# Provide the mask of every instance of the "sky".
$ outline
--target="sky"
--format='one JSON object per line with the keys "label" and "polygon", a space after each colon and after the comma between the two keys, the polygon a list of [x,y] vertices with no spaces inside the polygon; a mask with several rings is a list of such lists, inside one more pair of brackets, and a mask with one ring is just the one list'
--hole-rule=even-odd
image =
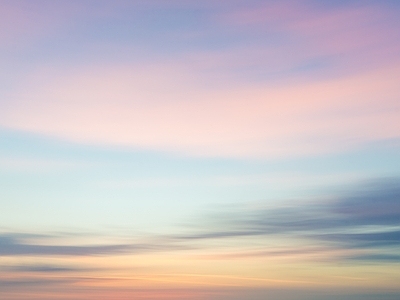
{"label": "sky", "polygon": [[134,0],[130,1],[80,0],[0,0],[0,298],[9,300],[32,299],[90,299],[297,300],[368,299],[394,300],[400,297],[400,61],[400,3],[396,1],[230,0]]}

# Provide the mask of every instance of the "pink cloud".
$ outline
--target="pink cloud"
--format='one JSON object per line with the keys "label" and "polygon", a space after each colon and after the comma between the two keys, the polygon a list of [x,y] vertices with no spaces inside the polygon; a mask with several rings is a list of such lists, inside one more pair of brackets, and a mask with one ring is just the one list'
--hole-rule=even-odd
{"label": "pink cloud", "polygon": [[[203,50],[184,54],[177,60],[165,60],[159,64],[88,66],[66,68],[65,66],[44,68],[19,81],[19,87],[4,97],[12,100],[0,114],[0,125],[4,127],[44,134],[83,143],[109,144],[183,153],[189,155],[278,157],[340,151],[378,140],[399,138],[399,124],[398,79],[400,73],[398,55],[400,48],[396,27],[389,26],[395,22],[391,13],[381,8],[362,6],[323,11],[295,2],[280,2],[251,8],[235,6],[229,13],[218,14],[214,21],[235,30],[257,34],[269,31],[283,35],[284,42],[270,45],[256,42],[249,45],[241,43],[224,50]],[[51,24],[58,24],[57,15],[45,14],[49,18],[39,19],[40,13],[5,5],[0,22],[6,30],[0,31],[3,41],[15,42],[25,35],[40,34]],[[272,82],[232,79],[231,69],[244,70],[249,66],[273,73],[289,71],[305,61],[335,55],[336,62],[324,74],[324,78],[304,78],[303,74],[289,74]],[[95,14],[99,17],[110,16],[100,8]],[[72,6],[67,11],[73,16],[78,10]],[[173,5],[184,5],[179,0]]]}
{"label": "pink cloud", "polygon": [[0,5],[0,47],[27,47],[39,40],[53,36],[56,36],[61,28],[69,27],[73,27],[77,17],[82,16],[85,12],[83,3],[74,2],[47,2],[43,1],[39,2],[21,1],[3,1]]}
{"label": "pink cloud", "polygon": [[[391,64],[393,59],[397,60],[400,52],[399,33],[397,29],[399,25],[397,15],[384,6],[370,5],[349,5],[327,10],[320,7],[311,6],[305,2],[291,1],[282,1],[273,3],[267,3],[256,6],[243,7],[216,15],[216,22],[239,32],[246,32],[251,35],[258,34],[268,40],[270,34],[279,34],[282,39],[273,45],[273,49],[277,52],[276,57],[278,61],[283,60],[297,62],[319,57],[334,56],[338,59],[335,63],[343,70],[354,68],[362,69],[379,66],[383,64]],[[262,54],[257,58],[262,60]]]}
{"label": "pink cloud", "polygon": [[398,77],[400,69],[396,66],[364,74],[323,81],[286,82],[278,85],[252,84],[214,89],[197,84],[198,75],[184,67],[175,64],[140,67],[130,66],[88,67],[84,69],[72,69],[68,71],[48,70],[33,75],[29,83],[25,83],[20,89],[25,91],[10,95],[15,99],[8,109],[0,113],[0,126],[44,134],[82,143],[117,145],[183,153],[189,155],[268,157],[294,156],[345,150],[378,140],[398,138],[400,130],[400,114]]}

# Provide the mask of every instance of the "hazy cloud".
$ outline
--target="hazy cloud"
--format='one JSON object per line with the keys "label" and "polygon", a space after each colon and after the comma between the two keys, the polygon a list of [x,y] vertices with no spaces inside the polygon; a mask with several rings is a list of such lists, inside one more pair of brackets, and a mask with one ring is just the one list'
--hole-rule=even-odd
{"label": "hazy cloud", "polygon": [[[68,245],[64,246],[50,245],[43,245],[30,243],[30,244],[22,242],[15,238],[9,235],[4,236],[0,236],[0,255],[68,255],[77,256],[98,255],[122,253],[128,251],[128,250],[133,251],[135,248],[131,245],[114,245],[84,246]],[[136,249],[141,248],[138,245]]]}
{"label": "hazy cloud", "polygon": [[[238,251],[234,256],[286,256],[314,254],[341,251],[341,254],[334,255],[333,259],[348,259],[398,262],[400,257],[396,254],[400,249],[400,179],[389,179],[363,184],[344,193],[322,195],[321,199],[305,202],[288,203],[279,207],[267,208],[258,207],[251,209],[244,207],[218,210],[212,215],[193,222],[180,233],[165,235],[148,235],[145,242],[126,240],[120,243],[107,243],[91,245],[84,244],[60,245],[55,235],[49,235],[44,245],[45,235],[18,233],[0,233],[0,256],[22,256],[26,255],[45,256],[84,256],[146,253],[153,252],[174,251],[205,248],[212,249],[212,241],[218,240],[220,245],[226,245]],[[245,251],[235,246],[239,239],[249,238],[261,243],[263,248],[256,251]],[[57,272],[57,267],[34,266],[32,271]],[[65,235],[60,235],[58,238],[65,239]],[[285,246],[279,243],[286,241]]]}
{"label": "hazy cloud", "polygon": [[7,272],[30,273],[61,273],[90,271],[92,269],[73,266],[68,266],[49,264],[31,264],[27,265],[18,265],[6,266],[2,266],[1,269],[7,271]]}
{"label": "hazy cloud", "polygon": [[[329,249],[359,251],[364,251],[362,255],[356,254],[345,255],[346,259],[388,261],[399,262],[399,256],[391,253],[400,250],[400,183],[398,179],[391,179],[373,182],[360,186],[340,195],[330,196],[330,200],[323,200],[276,208],[262,209],[247,209],[231,210],[227,209],[222,213],[217,213],[205,223],[210,225],[199,228],[191,233],[179,236],[181,240],[190,241],[216,239],[234,239],[248,237],[253,237],[257,239],[284,239],[288,241],[303,241],[306,254],[310,245],[314,252],[320,252]],[[255,252],[254,255],[274,255],[273,246],[264,252]],[[290,249],[283,251],[288,254],[292,253]]]}

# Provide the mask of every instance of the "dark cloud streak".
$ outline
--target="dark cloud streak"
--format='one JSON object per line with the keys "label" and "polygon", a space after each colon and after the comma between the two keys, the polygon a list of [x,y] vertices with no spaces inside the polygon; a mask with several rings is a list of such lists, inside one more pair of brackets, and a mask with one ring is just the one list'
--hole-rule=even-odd
{"label": "dark cloud streak", "polygon": [[122,253],[128,251],[133,251],[140,248],[140,245],[135,247],[131,245],[105,245],[87,246],[67,245],[63,246],[51,245],[41,245],[21,242],[19,239],[14,238],[9,235],[4,236],[0,236],[0,255],[5,256],[10,255],[14,256],[21,255],[58,255],[77,256],[100,255]]}
{"label": "dark cloud streak", "polygon": [[269,209],[248,209],[244,207],[240,210],[233,210],[225,209],[223,214],[217,215],[202,223],[211,225],[200,228],[194,233],[180,235],[179,240],[190,241],[214,239],[233,239],[247,237],[263,238],[273,240],[277,236],[290,240],[303,240],[305,246],[347,250],[354,250],[367,251],[367,254],[346,257],[349,259],[399,262],[399,256],[390,254],[384,254],[387,249],[400,252],[400,179],[389,179],[369,183],[342,194],[330,197],[331,201],[321,200],[320,202],[306,203]]}
{"label": "dark cloud streak", "polygon": [[[172,251],[212,247],[209,241],[216,240],[223,244],[227,240],[230,247],[241,244],[240,239],[251,238],[260,241],[268,241],[266,248],[253,251],[255,255],[267,255],[294,254],[289,245],[284,249],[274,241],[285,239],[289,244],[294,241],[303,246],[301,253],[307,254],[308,249],[313,249],[311,254],[322,248],[321,252],[328,250],[347,250],[360,253],[343,256],[347,259],[386,261],[399,262],[399,257],[392,253],[400,253],[400,179],[391,179],[386,181],[372,182],[338,195],[324,195],[323,199],[332,199],[299,203],[279,207],[250,209],[243,207],[236,209],[226,209],[197,222],[192,222],[193,227],[187,227],[182,234],[154,236],[148,236],[145,243],[127,241],[119,244],[85,245],[57,245],[57,238],[64,239],[65,235],[43,235],[20,233],[0,233],[0,256],[92,256],[147,253],[151,252]],[[58,271],[50,268],[47,272]],[[39,242],[47,239],[45,244]]]}

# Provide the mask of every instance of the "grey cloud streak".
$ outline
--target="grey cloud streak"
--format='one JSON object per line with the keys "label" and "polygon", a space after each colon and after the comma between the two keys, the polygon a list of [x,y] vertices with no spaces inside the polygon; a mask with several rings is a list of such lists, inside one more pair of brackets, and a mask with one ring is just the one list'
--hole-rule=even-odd
{"label": "grey cloud streak", "polygon": [[[362,261],[399,262],[400,244],[400,179],[396,178],[369,182],[341,193],[327,193],[318,200],[292,203],[288,202],[279,207],[267,208],[261,206],[257,208],[240,207],[219,209],[211,216],[203,216],[197,221],[193,221],[180,233],[156,236],[148,235],[145,242],[126,240],[118,244],[107,243],[92,245],[57,245],[57,239],[66,237],[63,235],[15,233],[0,233],[0,256],[90,256],[130,254],[212,248],[210,241],[218,240],[218,244],[242,251],[239,245],[244,245],[240,240],[249,238],[266,243],[256,249],[250,248],[243,252],[224,257],[229,258],[266,255],[271,256],[326,253],[332,250],[350,250],[335,259]],[[284,248],[279,243],[282,239],[289,242]],[[292,241],[296,246],[290,247]],[[48,272],[57,271],[50,268]],[[39,243],[45,239],[46,243]]]}
{"label": "grey cloud streak", "polygon": [[[77,256],[98,255],[122,253],[128,251],[134,251],[135,249],[132,245],[123,244],[121,245],[96,245],[92,246],[80,245],[67,245],[63,246],[55,245],[42,245],[33,243],[29,243],[22,241],[18,238],[12,236],[12,234],[5,235],[0,235],[0,255],[4,256],[11,255],[13,256],[18,255],[58,255]],[[136,249],[140,248],[138,245]]]}
{"label": "grey cloud streak", "polygon": [[1,266],[1,270],[9,272],[28,273],[59,273],[80,272],[84,272],[96,270],[98,269],[93,269],[74,266],[68,266],[49,264],[31,264],[27,265],[17,265],[5,266]]}
{"label": "grey cloud streak", "polygon": [[[47,235],[42,235],[22,233],[0,233],[0,256],[100,256],[124,254],[134,254],[146,252],[165,251],[175,250],[184,248],[182,247],[184,246],[176,245],[166,240],[162,244],[162,242],[149,241],[145,243],[126,241],[123,243],[105,243],[98,245],[84,245],[77,243],[70,245],[58,245],[58,241],[52,240],[55,238],[65,238],[64,234],[59,236],[52,234]],[[40,243],[44,239],[46,240],[46,244]]]}
{"label": "grey cloud streak", "polygon": [[[399,262],[400,244],[400,180],[395,178],[369,182],[354,188],[347,192],[334,195],[328,195],[330,200],[323,200],[304,203],[273,208],[249,209],[245,207],[238,209],[225,209],[224,213],[218,212],[203,222],[209,226],[199,227],[190,233],[179,236],[180,240],[193,241],[215,239],[233,239],[249,237],[274,241],[276,237],[288,240],[302,240],[305,248],[310,247],[319,247],[323,249],[362,251],[366,253],[343,256],[341,259],[347,259],[388,262]],[[274,253],[273,245],[265,251],[266,256]],[[292,252],[289,248],[287,254]]]}

